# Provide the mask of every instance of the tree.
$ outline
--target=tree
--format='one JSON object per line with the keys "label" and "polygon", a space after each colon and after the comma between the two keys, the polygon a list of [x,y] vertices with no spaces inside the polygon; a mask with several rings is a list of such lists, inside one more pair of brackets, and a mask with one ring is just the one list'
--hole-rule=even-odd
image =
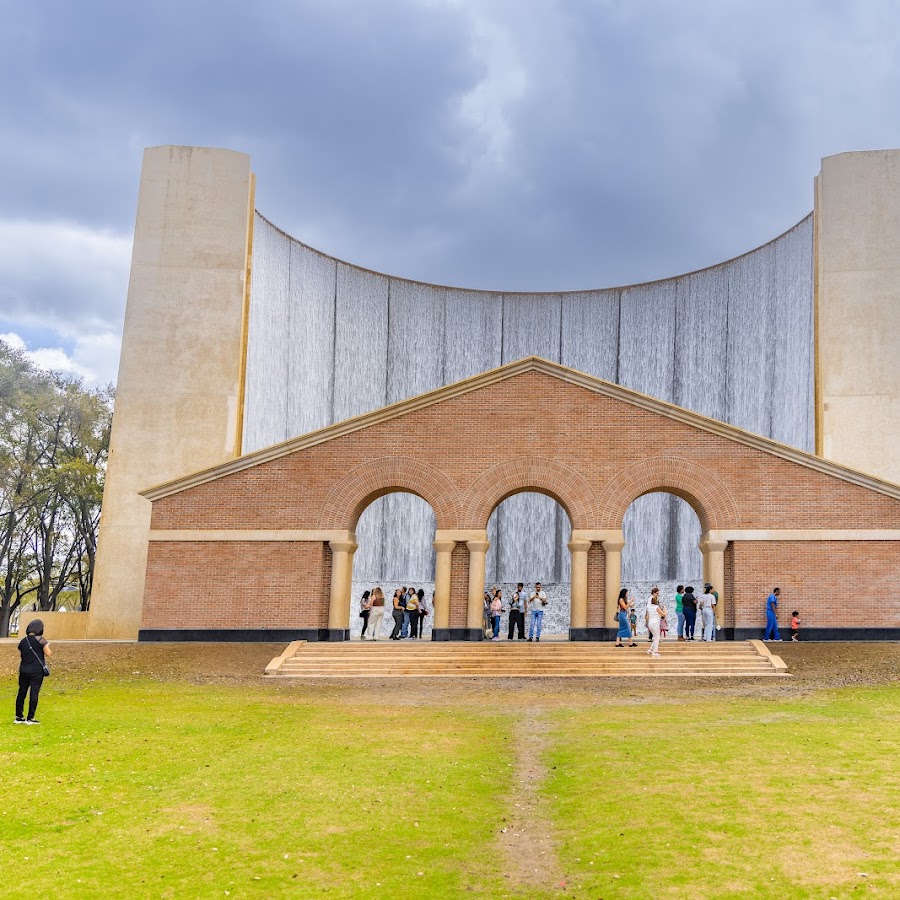
{"label": "tree", "polygon": [[60,593],[77,586],[80,609],[88,609],[96,556],[97,532],[110,432],[113,396],[112,389],[88,390],[78,379],[38,370],[19,352],[0,342],[0,635],[8,634],[10,618],[24,602],[33,603],[38,610],[55,610]]}

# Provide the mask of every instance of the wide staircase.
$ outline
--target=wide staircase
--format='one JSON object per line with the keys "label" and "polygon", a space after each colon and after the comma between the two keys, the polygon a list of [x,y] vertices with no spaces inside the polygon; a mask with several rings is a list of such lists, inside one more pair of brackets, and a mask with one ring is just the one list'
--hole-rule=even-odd
{"label": "wide staircase", "polygon": [[787,675],[787,668],[780,658],[772,655],[761,641],[697,643],[693,642],[665,642],[658,658],[648,657],[646,641],[635,647],[616,648],[610,643],[554,641],[529,642],[432,642],[428,641],[327,643],[298,641],[293,643],[266,668],[266,675],[281,678],[496,677],[520,676],[537,677],[767,677]]}

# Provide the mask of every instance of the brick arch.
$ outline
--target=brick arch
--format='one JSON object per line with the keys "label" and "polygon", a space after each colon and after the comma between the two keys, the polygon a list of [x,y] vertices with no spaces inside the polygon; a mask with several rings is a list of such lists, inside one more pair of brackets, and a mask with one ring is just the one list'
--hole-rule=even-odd
{"label": "brick arch", "polygon": [[526,491],[540,493],[550,496],[562,506],[568,515],[573,528],[591,528],[595,517],[596,500],[595,493],[586,479],[577,472],[555,461],[537,457],[522,457],[497,465],[483,473],[471,486],[465,498],[463,521],[466,527],[484,528],[494,509],[509,496]]}
{"label": "brick arch", "polygon": [[633,464],[612,477],[600,496],[598,506],[599,516],[598,527],[602,529],[621,529],[625,513],[629,505],[640,496],[656,491],[672,493],[688,502],[697,514],[703,531],[733,527],[739,524],[738,507],[728,487],[707,468],[702,468],[694,463],[678,457],[654,457]]}
{"label": "brick arch", "polygon": [[352,470],[333,487],[323,507],[320,521],[323,528],[342,528],[354,529],[362,513],[371,502],[383,495],[399,491],[415,494],[430,504],[435,514],[438,528],[458,528],[460,503],[458,487],[438,469],[420,461],[399,457],[384,457],[369,461]]}

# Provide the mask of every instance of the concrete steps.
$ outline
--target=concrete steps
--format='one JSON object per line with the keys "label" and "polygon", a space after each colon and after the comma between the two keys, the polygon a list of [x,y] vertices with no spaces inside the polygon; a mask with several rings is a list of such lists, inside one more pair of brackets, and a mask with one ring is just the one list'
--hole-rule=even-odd
{"label": "concrete steps", "polygon": [[635,647],[616,648],[609,643],[551,641],[538,643],[516,642],[431,642],[427,641],[322,643],[297,641],[293,643],[267,667],[265,675],[282,678],[504,677],[768,677],[786,674],[788,668],[759,641],[700,643],[664,642],[658,658],[648,657],[646,641]]}

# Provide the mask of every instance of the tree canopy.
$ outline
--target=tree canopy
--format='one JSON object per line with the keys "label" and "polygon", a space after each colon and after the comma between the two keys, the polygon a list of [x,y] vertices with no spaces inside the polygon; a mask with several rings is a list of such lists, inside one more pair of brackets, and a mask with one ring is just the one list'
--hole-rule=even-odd
{"label": "tree canopy", "polygon": [[88,610],[96,556],[97,537],[114,398],[112,388],[87,388],[80,379],[36,368],[20,351],[0,342],[0,637],[8,634],[11,617],[26,607],[48,612],[63,606]]}

